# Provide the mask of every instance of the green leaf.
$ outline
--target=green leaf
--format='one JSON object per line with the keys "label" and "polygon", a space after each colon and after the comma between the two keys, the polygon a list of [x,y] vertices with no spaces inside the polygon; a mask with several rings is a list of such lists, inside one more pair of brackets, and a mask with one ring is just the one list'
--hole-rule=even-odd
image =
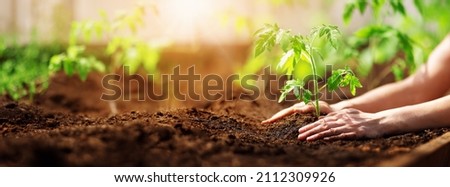
{"label": "green leaf", "polygon": [[257,31],[256,34],[255,34],[258,39],[256,41],[255,53],[255,57],[259,56],[261,53],[267,50],[268,51],[272,49],[276,42],[276,36],[280,29],[279,28],[276,24],[272,25],[266,24],[265,27]]}
{"label": "green leaf", "polygon": [[327,88],[329,92],[336,90],[339,86],[342,80],[342,75],[341,77],[342,71],[343,70],[334,70],[329,78],[328,77],[327,84]]}
{"label": "green leaf", "polygon": [[395,64],[393,65],[391,70],[394,76],[396,81],[399,81],[403,79],[404,77],[404,71],[402,67],[397,63],[398,64]]}
{"label": "green leaf", "polygon": [[49,72],[53,73],[59,71],[61,69],[62,63],[65,59],[67,57],[63,54],[58,54],[60,55],[56,55],[52,56],[51,60],[50,61],[48,69],[49,69]]}
{"label": "green leaf", "polygon": [[305,51],[306,51],[306,46],[305,42],[304,42],[302,37],[296,35],[291,38],[292,47],[294,50],[296,54],[301,55],[302,52]]}
{"label": "green leaf", "polygon": [[87,79],[87,76],[90,70],[89,62],[90,63],[86,58],[82,58],[78,60],[77,67],[77,71],[79,75],[81,80],[84,81]]}
{"label": "green leaf", "polygon": [[394,12],[399,13],[404,16],[406,16],[406,11],[404,6],[402,0],[390,0],[389,3],[390,3],[392,8]]}
{"label": "green leaf", "polygon": [[291,40],[291,36],[289,31],[280,30],[277,34],[276,37],[276,43],[280,45],[281,49],[285,52],[287,52],[289,49]]}
{"label": "green leaf", "polygon": [[282,95],[281,93],[279,100],[278,98],[278,103],[280,103],[285,100],[286,96],[287,96],[288,92],[282,92]]}
{"label": "green leaf", "polygon": [[323,26],[316,27],[312,29],[311,35],[312,37],[316,37],[325,38],[325,39],[334,49],[338,49],[337,48],[338,39],[341,38],[341,34],[337,26],[327,25],[321,25]]}
{"label": "green leaf", "polygon": [[423,0],[414,0],[414,4],[416,7],[419,13],[422,14],[424,13],[424,5]]}
{"label": "green leaf", "polygon": [[353,12],[355,8],[355,5],[352,3],[347,3],[345,6],[343,16],[344,23],[347,24],[350,22]]}
{"label": "green leaf", "polygon": [[311,100],[313,94],[312,93],[312,92],[307,89],[303,89],[303,95],[302,99],[305,104],[309,103]]}
{"label": "green leaf", "polygon": [[294,95],[298,98],[299,98],[300,92],[299,94],[300,88],[301,90],[304,85],[304,84],[301,80],[295,79],[292,80],[288,80],[284,86],[281,93],[282,93],[278,101],[278,102],[282,102],[286,98],[287,94],[293,91],[294,91]]}
{"label": "green leaf", "polygon": [[345,69],[341,69],[335,70],[332,73],[331,77],[328,78],[327,83],[327,88],[330,92],[335,90],[341,87],[349,86],[351,94],[354,95],[356,94],[356,88],[361,87],[363,87],[362,86],[359,80],[354,74],[347,66]]}
{"label": "green leaf", "polygon": [[74,71],[73,61],[70,59],[65,59],[67,60],[63,61],[63,68],[65,73],[70,76],[73,75]]}
{"label": "green leaf", "polygon": [[353,96],[357,95],[356,94],[356,88],[361,88],[362,86],[358,78],[352,74],[347,74],[350,75],[349,81],[350,91]]}
{"label": "green leaf", "polygon": [[303,97],[302,96],[301,92],[300,87],[296,87],[298,86],[294,87],[293,92],[295,97],[299,100]]}
{"label": "green leaf", "polygon": [[403,51],[405,54],[406,60],[406,64],[410,69],[415,70],[415,64],[414,49],[413,47],[414,41],[405,34],[400,32],[397,32],[397,36],[399,40],[399,47],[404,50]]}
{"label": "green leaf", "polygon": [[295,54],[293,49],[290,50],[284,54],[280,60],[280,61],[277,66],[277,70],[281,71],[283,73],[290,75],[292,75],[294,69],[295,63],[294,65]]}
{"label": "green leaf", "polygon": [[364,14],[364,13],[366,9],[367,4],[367,0],[358,0],[357,4],[360,14]]}
{"label": "green leaf", "polygon": [[257,57],[265,51],[264,45],[261,43],[257,43],[256,45],[254,54],[255,58]]}

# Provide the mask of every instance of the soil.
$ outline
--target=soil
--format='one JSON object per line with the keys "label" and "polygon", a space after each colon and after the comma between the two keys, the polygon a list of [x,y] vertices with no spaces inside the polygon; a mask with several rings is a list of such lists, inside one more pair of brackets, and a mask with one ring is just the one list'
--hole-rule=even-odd
{"label": "soil", "polygon": [[374,139],[306,142],[296,140],[298,128],[315,120],[311,115],[296,114],[270,125],[261,125],[260,122],[285,107],[275,102],[262,99],[251,101],[239,100],[193,103],[185,103],[187,107],[167,110],[158,107],[160,103],[130,101],[129,103],[119,103],[120,113],[109,117],[107,103],[98,102],[98,96],[101,91],[99,86],[91,82],[98,82],[99,76],[92,74],[84,85],[75,78],[59,78],[53,81],[48,91],[31,102],[14,102],[4,98],[0,98],[0,166],[7,166],[375,166],[380,162],[400,154],[407,153],[430,140],[450,131],[449,129],[436,129]]}

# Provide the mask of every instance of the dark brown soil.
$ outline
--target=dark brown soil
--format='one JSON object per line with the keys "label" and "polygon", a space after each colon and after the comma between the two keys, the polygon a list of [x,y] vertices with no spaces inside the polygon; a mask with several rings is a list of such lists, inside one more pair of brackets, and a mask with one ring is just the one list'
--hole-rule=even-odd
{"label": "dark brown soil", "polygon": [[380,162],[399,154],[408,152],[420,145],[450,130],[447,129],[426,130],[419,132],[368,140],[344,141],[328,141],[301,142],[296,140],[298,127],[315,120],[310,116],[297,114],[271,125],[259,125],[260,121],[266,118],[283,107],[271,102],[258,100],[250,102],[234,100],[208,103],[201,107],[170,110],[152,113],[135,111],[109,117],[91,117],[81,114],[71,114],[44,110],[35,106],[4,101],[0,106],[0,165],[5,166],[373,166]]}
{"label": "dark brown soil", "polygon": [[368,140],[342,141],[325,141],[301,142],[296,140],[297,130],[301,126],[314,121],[314,118],[308,115],[293,115],[279,122],[269,125],[261,125],[260,122],[285,107],[275,102],[262,99],[251,101],[239,100],[207,102],[166,102],[146,101],[142,102],[134,100],[116,102],[120,113],[111,117],[108,103],[99,99],[102,92],[100,84],[102,76],[91,74],[85,83],[74,77],[69,78],[63,75],[54,77],[48,90],[35,98],[33,102],[27,101],[13,102],[5,97],[0,97],[0,166],[373,166],[394,156],[409,152],[416,147],[449,131],[449,129],[438,129]]}

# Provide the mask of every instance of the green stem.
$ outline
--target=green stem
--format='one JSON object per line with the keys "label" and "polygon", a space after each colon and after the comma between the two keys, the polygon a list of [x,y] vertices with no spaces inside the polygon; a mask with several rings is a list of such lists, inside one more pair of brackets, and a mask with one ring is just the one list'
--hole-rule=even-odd
{"label": "green stem", "polygon": [[323,86],[319,88],[319,91],[321,91],[326,88],[328,84],[324,84]]}
{"label": "green stem", "polygon": [[314,87],[315,103],[316,116],[319,117],[320,115],[320,109],[318,96],[319,90],[317,74],[317,70],[315,62],[313,57],[311,56],[314,54],[310,53],[311,57],[312,66]]}
{"label": "green stem", "polygon": [[314,37],[311,41],[309,49],[309,53],[311,62],[312,72],[313,73],[314,91],[313,95],[315,96],[315,106],[316,116],[319,117],[320,115],[320,110],[318,94],[319,94],[317,71],[317,69],[313,55],[313,51],[312,49],[315,38],[315,35]]}

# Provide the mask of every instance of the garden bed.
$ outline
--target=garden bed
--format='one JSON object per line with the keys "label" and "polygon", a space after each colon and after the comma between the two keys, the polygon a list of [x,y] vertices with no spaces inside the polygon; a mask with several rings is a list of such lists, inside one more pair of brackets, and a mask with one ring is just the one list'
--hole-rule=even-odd
{"label": "garden bed", "polygon": [[[437,129],[367,140],[358,140],[322,141],[304,142],[296,140],[298,128],[314,120],[313,116],[296,114],[276,123],[262,126],[259,122],[284,107],[272,101],[261,100],[253,101],[232,100],[207,103],[190,108],[153,112],[132,111],[112,116],[92,116],[51,111],[33,105],[4,101],[0,104],[0,165],[5,166],[381,166],[414,165],[417,160],[423,159],[445,146],[448,153],[448,140],[433,151],[416,151],[417,147],[423,149],[427,142],[441,138],[450,129]],[[419,154],[406,162],[394,160],[401,156]],[[449,164],[437,162],[431,165]]]}

